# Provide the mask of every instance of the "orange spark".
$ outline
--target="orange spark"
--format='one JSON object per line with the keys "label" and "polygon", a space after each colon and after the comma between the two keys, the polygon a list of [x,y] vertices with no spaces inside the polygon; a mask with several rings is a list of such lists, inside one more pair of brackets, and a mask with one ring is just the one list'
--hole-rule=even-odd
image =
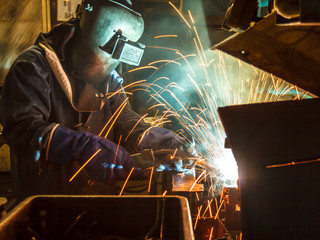
{"label": "orange spark", "polygon": [[119,107],[111,117],[105,125],[103,129],[101,131],[98,136],[102,136],[101,135],[104,131],[105,129],[115,116],[117,113],[125,103],[126,105],[127,103],[128,98],[125,99],[125,100]]}
{"label": "orange spark", "polygon": [[215,206],[217,210],[218,208],[218,203],[217,198],[214,198],[215,202]]}
{"label": "orange spark", "polygon": [[138,141],[138,145],[139,147],[146,134],[150,133],[148,132],[155,126],[152,126],[150,127],[144,131],[140,138],[139,143]]}
{"label": "orange spark", "polygon": [[146,46],[146,48],[155,48],[169,50],[176,52],[181,52],[177,49],[169,48],[165,47],[155,46]]}
{"label": "orange spark", "polygon": [[194,183],[190,189],[189,191],[190,193],[198,181],[206,172],[206,170],[204,170],[199,176]]}
{"label": "orange spark", "polygon": [[283,164],[271,165],[265,167],[268,168],[272,168],[281,167],[292,166],[302,164],[306,164],[315,162],[319,162],[320,160],[320,159],[316,159],[314,160],[310,160],[298,162],[292,162]]}
{"label": "orange spark", "polygon": [[181,13],[170,1],[169,3],[177,12],[180,16],[185,22],[190,29],[192,27],[190,25]]}
{"label": "orange spark", "polygon": [[[210,211],[211,212],[211,210],[210,205],[213,200],[212,198],[210,201],[208,199],[208,203],[207,207],[202,215],[202,217],[203,219],[205,215],[209,208],[210,208],[209,212]],[[210,217],[212,217],[212,212],[211,214],[210,212]]]}
{"label": "orange spark", "polygon": [[178,65],[182,65],[180,63],[172,60],[158,60],[150,63],[148,63],[148,66],[153,65],[157,63],[167,62],[166,63],[166,64],[170,63],[174,63]]}
{"label": "orange spark", "polygon": [[155,39],[159,38],[170,37],[178,37],[178,35],[160,35],[158,36],[154,36]]}
{"label": "orange spark", "polygon": [[153,69],[158,70],[158,68],[153,66],[141,66],[143,67],[139,67],[134,69],[129,70],[128,73],[131,72],[132,72],[144,69]]}
{"label": "orange spark", "polygon": [[199,46],[195,38],[193,38],[193,40],[195,44],[195,46],[199,55],[198,55],[202,63],[202,67],[203,66],[207,65],[204,63],[202,56],[201,58],[201,54],[200,51]]}
{"label": "orange spark", "polygon": [[[137,88],[133,90],[132,90],[129,95],[133,95],[133,93],[137,91],[149,92],[151,91],[149,91],[144,88]],[[128,94],[128,93],[127,92],[127,94]]]}
{"label": "orange spark", "polygon": [[115,164],[115,163],[117,156],[117,155],[119,148],[122,136],[123,135],[120,135],[119,140],[117,147],[116,153],[115,156],[113,163]]}
{"label": "orange spark", "polygon": [[179,148],[176,148],[172,156],[170,156],[170,159],[173,159],[175,156],[178,149]]}
{"label": "orange spark", "polygon": [[134,167],[133,167],[130,172],[127,178],[126,179],[124,184],[119,194],[119,196],[121,196],[126,185],[134,169]]}
{"label": "orange spark", "polygon": [[159,113],[159,109],[158,108],[152,120],[152,122],[154,122],[156,118],[158,113]]}
{"label": "orange spark", "polygon": [[185,61],[187,64],[194,77],[196,76],[189,62],[186,58],[191,56],[194,57],[197,55],[193,54],[187,55],[185,56],[180,53],[181,52],[176,52],[176,54],[180,55]]}
{"label": "orange spark", "polygon": [[124,92],[124,89],[129,88],[133,86],[137,86],[142,85],[140,84],[147,81],[145,80],[140,80],[129,84],[124,87],[123,87],[116,91],[111,93],[106,94],[106,97],[107,95],[109,99],[110,98],[116,94],[118,93],[122,93],[131,94],[130,92]]}
{"label": "orange spark", "polygon": [[148,192],[150,192],[152,180],[153,173],[154,171],[154,167],[152,167],[151,170],[150,178],[149,179]]}
{"label": "orange spark", "polygon": [[220,211],[221,208],[224,202],[224,199],[223,199],[217,211],[214,219],[216,220]]}
{"label": "orange spark", "polygon": [[107,137],[116,121],[120,115],[127,104],[129,102],[125,101],[125,105],[124,103],[123,105],[117,114],[117,116],[115,116],[114,120],[110,126],[105,136],[106,139]]}
{"label": "orange spark", "polygon": [[224,194],[224,188],[222,188],[220,196],[220,204],[222,202]]}
{"label": "orange spark", "polygon": [[196,195],[197,201],[200,201],[198,194],[198,192],[196,192]]}
{"label": "orange spark", "polygon": [[200,217],[201,210],[202,208],[202,204],[199,209],[198,207],[198,212],[196,220],[194,226],[194,231],[196,229],[197,223]]}
{"label": "orange spark", "polygon": [[148,108],[148,110],[152,109],[153,108],[161,106],[165,106],[165,104],[161,103],[157,104],[156,104]]}
{"label": "orange spark", "polygon": [[190,10],[188,10],[188,12],[190,19],[193,24],[195,23],[192,15]]}
{"label": "orange spark", "polygon": [[[154,92],[155,90],[150,86],[159,86],[154,83],[162,79],[164,79],[170,81],[170,79],[166,77],[160,77],[158,78],[151,83],[149,85],[146,89],[147,91],[150,87]],[[159,87],[160,89],[160,86]]]}
{"label": "orange spark", "polygon": [[212,188],[212,192],[213,190],[213,185],[210,185],[210,186],[208,190],[209,193]]}
{"label": "orange spark", "polygon": [[198,85],[192,77],[188,74],[187,75],[190,80],[194,85],[197,89],[200,96],[203,97],[203,94]]}
{"label": "orange spark", "polygon": [[116,94],[123,94],[132,95],[132,93],[131,92],[127,92],[123,91],[123,88],[122,88],[118,90],[117,91],[105,94],[105,96],[109,99],[110,98]]}
{"label": "orange spark", "polygon": [[197,30],[195,26],[193,26],[194,32],[196,33],[197,39],[201,49],[203,55],[205,60],[206,63],[207,61],[204,51],[201,40],[198,34]]}
{"label": "orange spark", "polygon": [[125,140],[126,141],[136,127],[142,119],[146,117],[148,114],[146,114],[142,116],[137,122],[131,130],[127,136]]}
{"label": "orange spark", "polygon": [[296,91],[296,95],[298,100],[300,100],[300,95],[296,85],[294,87]]}
{"label": "orange spark", "polygon": [[167,194],[167,190],[165,190],[162,196],[165,196]]}
{"label": "orange spark", "polygon": [[211,240],[213,232],[213,227],[211,227],[210,236],[209,235],[209,240]]}
{"label": "orange spark", "polygon": [[212,213],[211,204],[213,200],[214,199],[211,199],[210,203],[208,199],[209,211],[210,217],[213,217]]}
{"label": "orange spark", "polygon": [[100,149],[98,150],[86,161],[74,175],[70,178],[69,182],[71,182],[83,168],[101,151],[101,149]]}

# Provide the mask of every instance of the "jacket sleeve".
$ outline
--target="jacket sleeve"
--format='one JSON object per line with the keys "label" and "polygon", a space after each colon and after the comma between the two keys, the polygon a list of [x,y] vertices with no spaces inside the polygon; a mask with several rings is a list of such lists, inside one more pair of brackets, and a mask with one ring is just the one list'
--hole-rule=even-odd
{"label": "jacket sleeve", "polygon": [[6,141],[13,150],[17,156],[21,155],[37,161],[46,146],[48,138],[48,134],[56,123],[49,123],[48,120],[50,113],[50,85],[49,81],[50,69],[40,51],[34,48],[23,53],[16,61],[11,68],[5,80],[0,103],[1,122],[3,126],[3,135]]}
{"label": "jacket sleeve", "polygon": [[[154,150],[167,149],[173,149],[178,148],[183,145],[185,139],[177,135],[168,129],[158,127],[154,127],[150,128],[150,124],[145,123],[141,118],[141,116],[132,110],[128,101],[125,107],[120,115],[115,127],[115,135],[116,139],[119,139],[119,136],[122,135],[122,141],[121,145],[125,148],[130,152],[140,152],[144,150],[149,148]],[[110,102],[111,102],[112,111],[115,112],[121,105],[126,100],[127,96],[124,91],[122,85],[122,79],[116,74],[117,78],[112,80],[115,82],[113,84],[117,83],[113,89],[114,92],[119,91],[119,93],[112,98]]]}
{"label": "jacket sleeve", "polygon": [[143,170],[140,167],[129,154],[126,150],[106,138],[97,136],[89,133],[84,133],[72,130],[59,126],[57,126],[53,131],[53,135],[48,145],[48,160],[55,163],[62,164],[72,161],[77,161],[80,165],[84,166],[91,177],[97,181],[100,181],[112,183],[116,180],[125,179],[133,167],[133,178],[143,178],[144,174]]}
{"label": "jacket sleeve", "polygon": [[137,152],[137,147],[138,142],[144,131],[148,129],[150,125],[144,122],[144,121],[139,114],[132,110],[126,94],[124,90],[122,85],[123,79],[115,72],[113,72],[113,76],[110,84],[111,88],[111,92],[118,92],[114,96],[110,98],[110,102],[112,111],[114,113],[121,107],[122,103],[127,102],[125,106],[115,123],[114,131],[115,137],[115,142],[118,142],[121,135],[121,146],[125,148],[128,152],[132,153]]}

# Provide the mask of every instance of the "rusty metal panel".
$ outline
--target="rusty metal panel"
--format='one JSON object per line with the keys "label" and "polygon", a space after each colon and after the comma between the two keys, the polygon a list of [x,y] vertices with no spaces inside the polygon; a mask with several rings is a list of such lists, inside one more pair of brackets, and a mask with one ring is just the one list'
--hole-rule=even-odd
{"label": "rusty metal panel", "polygon": [[231,55],[257,67],[267,72],[271,73],[316,95],[320,95],[319,73],[320,61],[320,26],[276,26],[276,14],[273,13],[264,19],[256,23],[245,31],[213,47],[223,51]]}

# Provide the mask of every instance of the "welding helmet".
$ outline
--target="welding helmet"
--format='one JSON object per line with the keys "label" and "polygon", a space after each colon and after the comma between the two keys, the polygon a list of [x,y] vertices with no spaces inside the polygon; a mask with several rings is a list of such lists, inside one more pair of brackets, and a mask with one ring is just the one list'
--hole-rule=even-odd
{"label": "welding helmet", "polygon": [[111,56],[112,59],[116,59],[131,65],[139,65],[142,56],[144,51],[144,45],[137,42],[142,35],[144,30],[144,23],[141,14],[133,10],[130,0],[87,0],[82,2],[78,11],[77,14],[80,18],[80,23],[81,33],[87,40],[87,45],[93,49],[98,54],[106,53]]}

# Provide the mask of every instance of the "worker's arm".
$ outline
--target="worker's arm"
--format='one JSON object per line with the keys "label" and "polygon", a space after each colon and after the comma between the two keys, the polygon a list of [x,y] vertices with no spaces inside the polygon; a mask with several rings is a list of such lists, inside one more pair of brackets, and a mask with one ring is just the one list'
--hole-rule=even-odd
{"label": "worker's arm", "polygon": [[10,147],[12,147],[16,155],[19,155],[28,161],[28,166],[36,165],[40,161],[48,163],[59,164],[63,164],[67,162],[76,161],[81,165],[85,163],[97,150],[101,149],[99,153],[86,167],[92,178],[101,181],[112,181],[118,178],[124,178],[129,172],[134,165],[133,160],[126,151],[109,140],[90,134],[75,131],[59,126],[56,129],[57,123],[50,122],[51,108],[52,104],[50,95],[52,90],[53,75],[50,74],[51,70],[39,49],[33,49],[33,51],[29,51],[20,57],[12,67],[6,80],[1,100],[1,121],[4,127],[3,134]]}
{"label": "worker's arm", "polygon": [[[109,100],[111,109],[114,114],[123,106],[124,107],[121,112],[114,126],[114,134],[115,142],[119,142],[121,136],[120,143],[130,154],[138,152],[138,144],[140,138],[143,134],[150,126],[150,124],[145,123],[141,116],[132,110],[126,94],[122,86],[123,80],[114,70],[113,75],[115,77],[111,78],[110,87],[110,94],[116,93]],[[131,91],[133,89],[128,88],[127,91]]]}
{"label": "worker's arm", "polygon": [[101,137],[88,133],[77,132],[60,126],[57,126],[53,131],[52,137],[49,141],[48,148],[48,160],[55,163],[62,164],[72,161],[77,161],[80,165],[84,166],[91,177],[95,180],[111,183],[116,180],[125,179],[133,167],[134,169],[132,177],[137,178],[143,177],[143,172],[139,167],[134,160],[124,148],[103,137]]}
{"label": "worker's arm", "polygon": [[0,102],[0,116],[3,127],[3,135],[6,141],[13,150],[16,155],[31,160],[30,165],[39,160],[40,155],[46,147],[49,134],[55,124],[49,122],[51,101],[50,98],[51,90],[49,76],[50,69],[44,58],[41,54],[41,50],[34,48],[23,53],[12,66],[5,80]]}

